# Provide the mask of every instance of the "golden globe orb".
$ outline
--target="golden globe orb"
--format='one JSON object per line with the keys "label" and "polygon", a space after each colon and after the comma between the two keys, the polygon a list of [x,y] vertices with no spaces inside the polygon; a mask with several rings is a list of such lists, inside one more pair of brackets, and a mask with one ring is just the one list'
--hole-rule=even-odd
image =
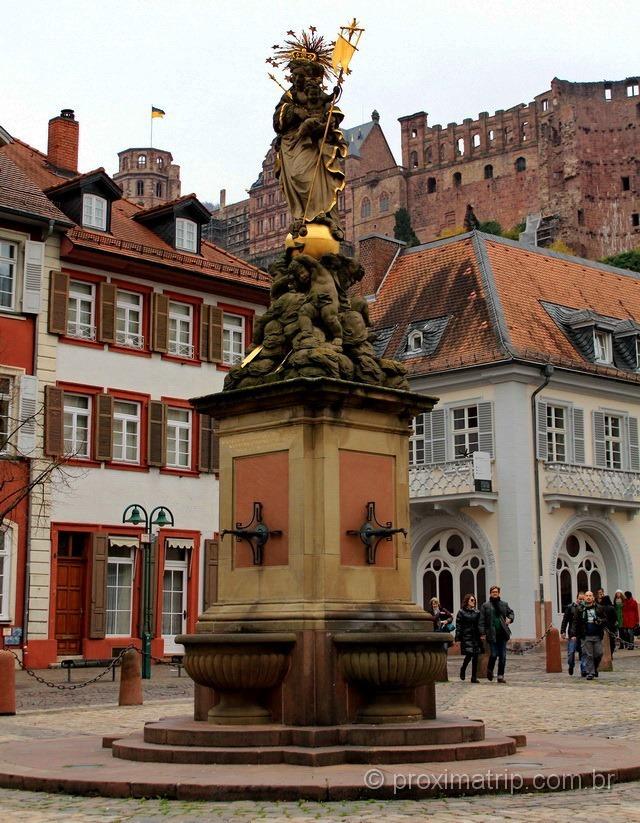
{"label": "golden globe orb", "polygon": [[300,235],[295,238],[289,233],[285,240],[285,248],[294,248],[294,253],[304,253],[316,259],[320,259],[323,255],[339,253],[340,246],[339,242],[332,236],[328,226],[316,223],[309,223],[302,229],[307,231],[306,235]]}

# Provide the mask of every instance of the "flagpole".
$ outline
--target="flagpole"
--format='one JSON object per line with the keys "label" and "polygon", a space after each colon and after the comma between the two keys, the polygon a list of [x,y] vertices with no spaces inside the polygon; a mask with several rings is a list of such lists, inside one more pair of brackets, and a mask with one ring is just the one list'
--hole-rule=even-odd
{"label": "flagpole", "polygon": [[153,110],[152,108],[151,114],[150,135],[150,148],[152,148],[153,144],[153,123],[154,119],[153,114]]}

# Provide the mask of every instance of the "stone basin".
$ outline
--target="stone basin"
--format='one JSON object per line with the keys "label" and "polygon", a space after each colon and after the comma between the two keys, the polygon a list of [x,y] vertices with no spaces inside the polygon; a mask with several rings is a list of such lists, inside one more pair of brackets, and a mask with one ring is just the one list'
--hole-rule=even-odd
{"label": "stone basin", "polygon": [[445,679],[447,658],[446,643],[453,640],[451,635],[438,632],[345,632],[333,635],[333,641],[337,648],[340,671],[348,682],[355,687],[364,700],[364,705],[358,710],[358,721],[365,723],[397,723],[423,720],[422,710],[416,705],[415,688]]}
{"label": "stone basin", "polygon": [[191,678],[198,684],[215,690],[220,699],[218,704],[208,710],[208,722],[216,724],[232,725],[265,724],[272,721],[270,712],[259,703],[260,693],[279,685],[288,671],[291,651],[296,641],[294,633],[202,633],[177,636],[176,642],[185,645],[184,667]]}

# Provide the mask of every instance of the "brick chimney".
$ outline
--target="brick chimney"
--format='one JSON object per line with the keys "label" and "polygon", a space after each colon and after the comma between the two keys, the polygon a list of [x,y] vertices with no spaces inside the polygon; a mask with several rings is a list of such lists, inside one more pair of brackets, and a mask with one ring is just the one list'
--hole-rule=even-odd
{"label": "brick chimney", "polygon": [[48,125],[48,143],[47,154],[50,163],[58,169],[77,173],[78,169],[79,124],[75,119],[73,109],[63,109],[59,116],[52,118]]}

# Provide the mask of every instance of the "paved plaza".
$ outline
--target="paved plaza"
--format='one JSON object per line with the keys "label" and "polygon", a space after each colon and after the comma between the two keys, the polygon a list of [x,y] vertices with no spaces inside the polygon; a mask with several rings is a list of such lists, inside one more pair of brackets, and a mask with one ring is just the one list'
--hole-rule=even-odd
{"label": "paved plaza", "polygon": [[[372,800],[326,803],[229,802],[225,803],[152,800],[90,798],[0,789],[0,820],[5,821],[135,821],[139,823],[152,820],[217,821],[240,823],[257,820],[318,821],[372,821],[384,818],[389,823],[407,820],[461,821],[504,820],[524,821],[605,820],[609,823],[640,820],[640,783],[627,783],[606,789],[516,796],[503,795],[471,798],[381,801]],[[457,680],[458,658],[450,659],[450,682],[438,686],[439,712],[484,719],[489,727],[504,732],[556,732],[640,742],[640,692],[636,687],[640,672],[640,652],[623,652],[616,656],[614,673],[602,673],[598,681],[589,682],[564,674],[546,675],[543,655],[509,656],[506,686],[484,682],[475,687]],[[117,734],[139,730],[145,721],[191,711],[191,683],[186,677],[178,678],[175,671],[154,667],[152,681],[145,683],[145,706],[120,708],[113,704],[117,698],[117,683],[104,682],[70,692],[46,688],[20,673],[18,677],[18,716],[0,718],[0,746],[6,742],[71,736]],[[46,675],[62,683],[67,675],[61,671]],[[74,681],[84,679],[84,672],[73,672]]]}

